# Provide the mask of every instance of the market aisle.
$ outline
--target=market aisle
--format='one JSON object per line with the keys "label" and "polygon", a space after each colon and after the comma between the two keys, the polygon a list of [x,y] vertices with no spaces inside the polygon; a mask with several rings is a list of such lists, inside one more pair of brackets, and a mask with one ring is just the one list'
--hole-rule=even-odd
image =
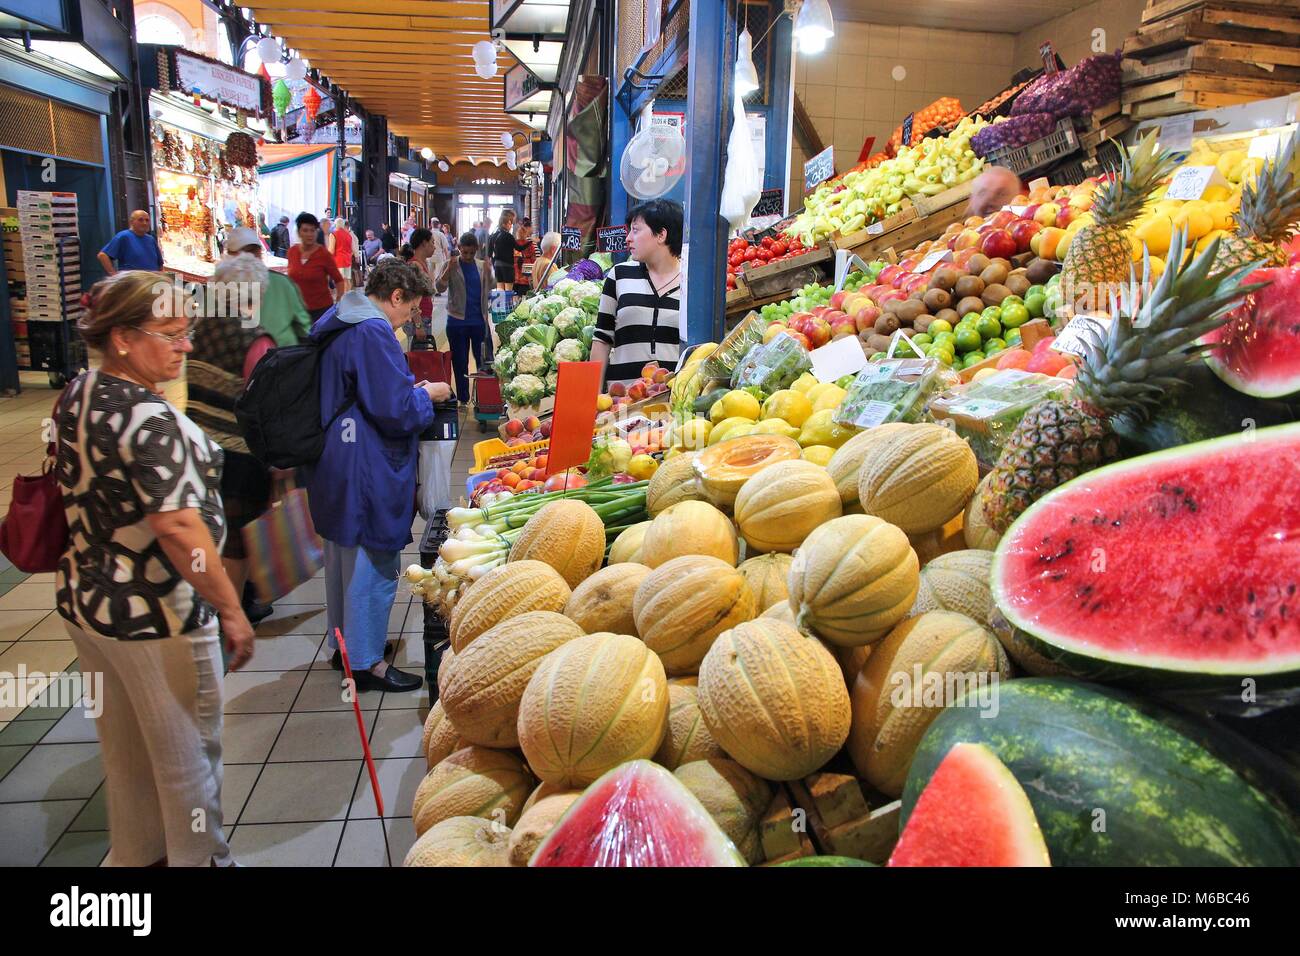
{"label": "market aisle", "polygon": [[[394,863],[399,865],[414,838],[410,815],[414,792],[426,769],[419,745],[429,704],[427,688],[411,694],[361,694],[361,704],[385,802],[385,820],[378,819],[350,704],[343,701],[338,680],[323,649],[324,589],[320,574],[277,603],[274,615],[257,626],[258,643],[249,668],[226,676],[225,781],[223,800],[228,835],[237,860],[248,865],[385,866],[385,837]],[[99,865],[108,849],[102,769],[93,726],[80,709],[35,706],[0,712],[0,865]],[[75,655],[54,609],[53,575],[31,577],[0,569],[0,671],[75,669]],[[0,464],[5,474],[38,468],[42,452],[39,443],[18,453],[22,438],[46,415],[53,392],[34,387],[19,398],[0,403],[0,444],[15,457]],[[389,637],[397,642],[396,664],[417,672],[424,671],[423,609],[402,586],[389,623]],[[472,417],[454,456],[453,495],[462,486],[478,435]],[[416,562],[424,521],[417,517],[403,565]],[[7,508],[11,477],[4,477],[3,497]]]}

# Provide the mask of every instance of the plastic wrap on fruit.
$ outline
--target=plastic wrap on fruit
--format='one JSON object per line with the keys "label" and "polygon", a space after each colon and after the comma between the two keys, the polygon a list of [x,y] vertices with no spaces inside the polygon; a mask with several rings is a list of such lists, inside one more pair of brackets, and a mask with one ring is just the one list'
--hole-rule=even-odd
{"label": "plastic wrap on fruit", "polygon": [[812,366],[807,351],[799,341],[785,333],[778,333],[768,343],[754,346],[737,368],[732,378],[733,388],[757,386],[768,394],[787,387]]}

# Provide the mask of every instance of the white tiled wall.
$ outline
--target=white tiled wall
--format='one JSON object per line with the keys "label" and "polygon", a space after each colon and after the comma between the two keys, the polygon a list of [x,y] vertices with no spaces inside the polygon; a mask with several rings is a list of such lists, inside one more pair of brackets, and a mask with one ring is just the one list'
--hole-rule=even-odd
{"label": "white tiled wall", "polygon": [[1140,22],[1146,0],[1098,0],[1092,3],[1023,32],[1017,38],[1013,62],[1016,69],[1041,64],[1038,51],[1043,41],[1050,40],[1068,67],[1096,52],[1093,48],[1094,42],[1106,51],[1113,51],[1121,47],[1126,36],[1135,31]]}

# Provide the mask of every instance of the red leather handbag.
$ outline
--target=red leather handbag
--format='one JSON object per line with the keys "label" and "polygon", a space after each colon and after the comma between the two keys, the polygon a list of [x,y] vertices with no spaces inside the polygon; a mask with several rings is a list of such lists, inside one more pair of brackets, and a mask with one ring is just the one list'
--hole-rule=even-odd
{"label": "red leather handbag", "polygon": [[[0,551],[20,570],[27,573],[54,572],[67,547],[69,534],[61,486],[57,479],[55,464],[56,444],[52,440],[47,447],[47,458],[39,475],[15,477],[10,508],[0,528]],[[55,420],[62,398],[62,394],[55,404]]]}

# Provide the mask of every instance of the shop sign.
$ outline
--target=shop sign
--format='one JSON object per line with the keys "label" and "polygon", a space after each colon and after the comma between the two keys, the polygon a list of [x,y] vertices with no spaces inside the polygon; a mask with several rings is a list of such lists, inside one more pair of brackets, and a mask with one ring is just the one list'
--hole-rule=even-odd
{"label": "shop sign", "polygon": [[834,145],[827,147],[820,153],[804,164],[805,192],[810,192],[821,183],[834,175]]}
{"label": "shop sign", "polygon": [[215,64],[189,56],[179,51],[175,54],[179,85],[182,91],[189,93],[196,92],[209,99],[252,112],[260,112],[262,105],[262,91],[260,78],[235,69]]}
{"label": "shop sign", "polygon": [[624,225],[599,227],[597,237],[597,251],[610,253],[623,252],[627,251],[626,238],[628,228]]}
{"label": "shop sign", "polygon": [[909,113],[902,124],[901,141],[904,146],[910,146],[912,142],[912,138],[914,119],[914,113]]}
{"label": "shop sign", "polygon": [[504,110],[508,112],[519,106],[530,98],[543,91],[544,87],[538,77],[522,64],[518,64],[506,73],[504,81]]}
{"label": "shop sign", "polygon": [[561,248],[566,250],[575,251],[581,251],[582,245],[582,232],[579,227],[562,227],[561,234]]}

